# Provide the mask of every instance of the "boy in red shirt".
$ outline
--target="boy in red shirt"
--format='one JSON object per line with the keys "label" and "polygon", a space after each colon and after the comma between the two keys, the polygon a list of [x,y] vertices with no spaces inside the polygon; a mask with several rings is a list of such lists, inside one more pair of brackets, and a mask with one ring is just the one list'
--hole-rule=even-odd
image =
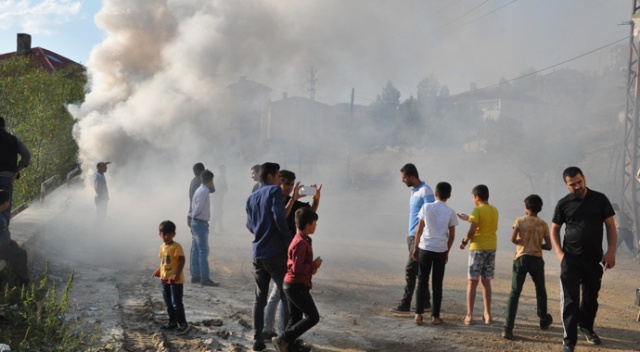
{"label": "boy in red shirt", "polygon": [[272,338],[273,345],[278,352],[300,351],[311,350],[305,347],[298,338],[318,323],[319,319],[319,314],[310,292],[312,285],[311,279],[323,262],[320,257],[313,259],[312,241],[310,235],[315,233],[318,217],[317,213],[309,208],[301,208],[295,212],[295,220],[298,231],[288,249],[287,272],[284,279],[284,291],[288,299],[289,319],[285,332],[281,336]]}

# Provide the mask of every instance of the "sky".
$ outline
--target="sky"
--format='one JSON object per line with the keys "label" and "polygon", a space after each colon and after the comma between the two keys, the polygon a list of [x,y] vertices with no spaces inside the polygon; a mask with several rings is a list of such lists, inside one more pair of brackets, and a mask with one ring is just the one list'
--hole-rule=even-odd
{"label": "sky", "polygon": [[[280,50],[280,56],[255,61],[253,67],[244,67],[237,73],[275,88],[271,99],[278,99],[283,91],[291,95],[307,96],[309,72],[312,65],[316,71],[316,99],[332,103],[348,101],[352,87],[356,89],[356,103],[367,105],[373,100],[388,80],[401,90],[403,100],[416,93],[416,86],[420,79],[430,75],[449,86],[452,93],[463,92],[474,82],[480,87],[497,83],[501,77],[514,78],[527,68],[541,69],[562,62],[627,36],[629,27],[619,24],[630,19],[631,2],[627,0],[540,0],[519,0],[387,1],[268,1],[240,1],[233,5],[219,1],[190,1],[219,17],[213,25],[221,29],[216,35],[245,36],[239,43],[256,48],[253,54],[260,56],[265,41],[272,40],[272,49]],[[0,53],[16,51],[16,33],[25,32],[32,35],[32,45],[47,48],[82,64],[87,63],[93,49],[107,38],[105,24],[96,24],[96,15],[105,4],[112,3],[111,11],[127,11],[127,1],[21,0],[1,0],[0,5]],[[596,71],[608,63],[609,57],[606,49],[561,66]],[[266,67],[274,58],[291,66],[286,70]],[[175,11],[181,10],[170,1],[152,1],[167,4]],[[253,22],[242,22],[251,17]],[[235,32],[223,32],[225,28]]]}

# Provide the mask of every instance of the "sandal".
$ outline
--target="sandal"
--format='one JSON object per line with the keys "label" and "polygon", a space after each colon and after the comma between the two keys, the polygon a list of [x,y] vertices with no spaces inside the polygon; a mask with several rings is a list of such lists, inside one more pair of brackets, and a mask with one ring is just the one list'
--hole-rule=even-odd
{"label": "sandal", "polygon": [[432,317],[432,325],[441,325],[443,322],[443,320],[438,317]]}
{"label": "sandal", "polygon": [[467,325],[473,325],[474,323],[474,321],[472,317],[465,316],[463,319],[464,324]]}
{"label": "sandal", "polygon": [[423,324],[423,316],[420,314],[416,314],[415,318],[414,319],[414,323],[419,326]]}

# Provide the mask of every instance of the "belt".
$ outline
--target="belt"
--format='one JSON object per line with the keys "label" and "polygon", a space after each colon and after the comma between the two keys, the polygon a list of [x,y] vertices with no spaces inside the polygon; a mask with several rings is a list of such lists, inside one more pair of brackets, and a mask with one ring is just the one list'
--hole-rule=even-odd
{"label": "belt", "polygon": [[203,220],[195,218],[192,218],[192,221],[196,221],[206,223],[208,223],[208,221]]}

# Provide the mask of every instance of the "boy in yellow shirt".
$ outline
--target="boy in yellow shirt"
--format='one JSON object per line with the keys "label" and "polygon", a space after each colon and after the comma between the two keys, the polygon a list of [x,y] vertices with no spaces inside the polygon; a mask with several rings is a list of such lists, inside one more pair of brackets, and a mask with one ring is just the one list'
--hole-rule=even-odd
{"label": "boy in yellow shirt", "polygon": [[187,332],[190,327],[186,321],[183,303],[183,287],[184,279],[183,270],[185,263],[185,256],[181,245],[173,240],[176,234],[176,227],[174,223],[167,220],[159,224],[159,236],[163,240],[163,244],[160,249],[159,256],[161,263],[160,267],[153,272],[152,277],[159,277],[161,281],[163,296],[169,317],[169,322],[165,325],[161,326],[160,329],[165,330],[177,330],[179,335]]}
{"label": "boy in yellow shirt", "polygon": [[483,291],[484,313],[483,317],[485,324],[490,324],[492,320],[491,311],[491,298],[492,294],[491,281],[494,277],[495,263],[495,257],[497,245],[498,210],[488,202],[489,198],[489,190],[487,186],[482,184],[474,187],[472,191],[473,201],[476,206],[470,216],[465,214],[458,214],[459,219],[470,222],[469,231],[460,244],[460,249],[464,249],[467,243],[471,242],[469,256],[467,299],[467,312],[463,322],[468,325],[474,324],[473,311],[478,283],[481,282]]}

